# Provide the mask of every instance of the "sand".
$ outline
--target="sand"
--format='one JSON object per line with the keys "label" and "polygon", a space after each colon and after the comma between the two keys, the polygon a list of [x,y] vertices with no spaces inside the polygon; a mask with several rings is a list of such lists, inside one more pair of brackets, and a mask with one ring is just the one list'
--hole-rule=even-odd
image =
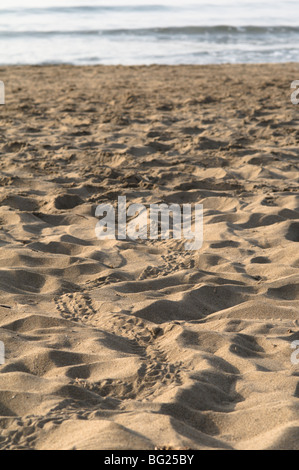
{"label": "sand", "polygon": [[[294,64],[275,65],[148,67],[0,67],[0,78],[6,84],[6,105],[0,108],[1,189],[0,194],[0,337],[6,347],[6,362],[0,368],[0,449],[7,449],[231,449],[299,449],[299,365],[291,363],[291,343],[299,338],[299,196],[298,192],[299,108],[291,104],[290,83],[299,78],[299,66]],[[204,206],[204,245],[199,251],[186,251],[179,240],[98,241],[95,234],[97,204],[114,203],[120,194],[137,203],[198,203]]]}

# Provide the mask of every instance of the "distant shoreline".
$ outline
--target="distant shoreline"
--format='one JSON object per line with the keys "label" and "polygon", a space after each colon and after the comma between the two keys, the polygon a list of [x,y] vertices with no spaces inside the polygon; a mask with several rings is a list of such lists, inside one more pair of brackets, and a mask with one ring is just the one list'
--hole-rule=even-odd
{"label": "distant shoreline", "polygon": [[182,68],[210,68],[214,67],[219,68],[228,68],[226,67],[238,68],[247,67],[252,68],[259,67],[264,68],[271,67],[294,66],[299,66],[299,60],[297,61],[276,62],[254,63],[226,63],[220,64],[216,63],[204,64],[192,64],[185,63],[168,65],[170,64],[151,63],[153,64],[133,64],[129,65],[119,64],[74,64],[66,62],[62,63],[36,64],[0,64],[0,70],[4,69],[25,68],[57,68],[72,67],[77,69],[82,68],[82,69],[93,68],[111,68],[137,69],[157,67],[158,68]]}

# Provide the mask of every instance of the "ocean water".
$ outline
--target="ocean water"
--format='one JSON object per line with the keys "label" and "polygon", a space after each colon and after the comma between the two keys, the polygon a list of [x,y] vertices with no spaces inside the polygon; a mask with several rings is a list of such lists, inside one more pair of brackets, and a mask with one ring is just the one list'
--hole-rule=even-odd
{"label": "ocean water", "polygon": [[299,42],[299,0],[282,1],[278,0],[251,1],[241,0],[180,0],[138,0],[2,0],[0,7],[0,64],[56,64],[60,63],[83,64],[206,64],[229,63],[298,62]]}

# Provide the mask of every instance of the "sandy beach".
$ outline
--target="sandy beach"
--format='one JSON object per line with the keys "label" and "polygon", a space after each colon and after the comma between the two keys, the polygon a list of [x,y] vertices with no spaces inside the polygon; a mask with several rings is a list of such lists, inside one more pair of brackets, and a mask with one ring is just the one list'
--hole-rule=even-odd
{"label": "sandy beach", "polygon": [[[6,85],[6,104],[0,108],[0,340],[5,344],[5,362],[0,368],[0,449],[70,450],[75,449],[299,449],[299,364],[291,363],[292,343],[299,340],[299,162],[299,107],[291,104],[291,82],[299,78],[299,64],[272,65],[156,66],[145,67],[97,66],[0,67],[0,78]],[[179,240],[97,240],[95,211],[98,204],[113,203],[122,195],[131,203],[204,204],[204,244],[199,251],[186,251]]]}

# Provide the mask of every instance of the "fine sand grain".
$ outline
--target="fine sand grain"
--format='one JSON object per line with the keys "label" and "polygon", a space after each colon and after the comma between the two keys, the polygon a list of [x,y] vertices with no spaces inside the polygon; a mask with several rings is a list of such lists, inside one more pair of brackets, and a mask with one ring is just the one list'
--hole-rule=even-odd
{"label": "fine sand grain", "polygon": [[[299,108],[290,103],[290,83],[299,78],[299,65],[143,67],[17,67],[0,69],[0,77],[6,85],[6,105],[0,108],[0,171],[0,339],[6,347],[6,363],[0,367],[0,449],[179,449],[299,449],[299,366],[291,363],[291,343],[299,338],[298,310],[299,306]],[[95,209],[99,203],[114,203],[120,194],[135,203],[202,203],[204,207],[204,244],[200,251],[185,251],[180,241],[99,241],[95,235]]]}

